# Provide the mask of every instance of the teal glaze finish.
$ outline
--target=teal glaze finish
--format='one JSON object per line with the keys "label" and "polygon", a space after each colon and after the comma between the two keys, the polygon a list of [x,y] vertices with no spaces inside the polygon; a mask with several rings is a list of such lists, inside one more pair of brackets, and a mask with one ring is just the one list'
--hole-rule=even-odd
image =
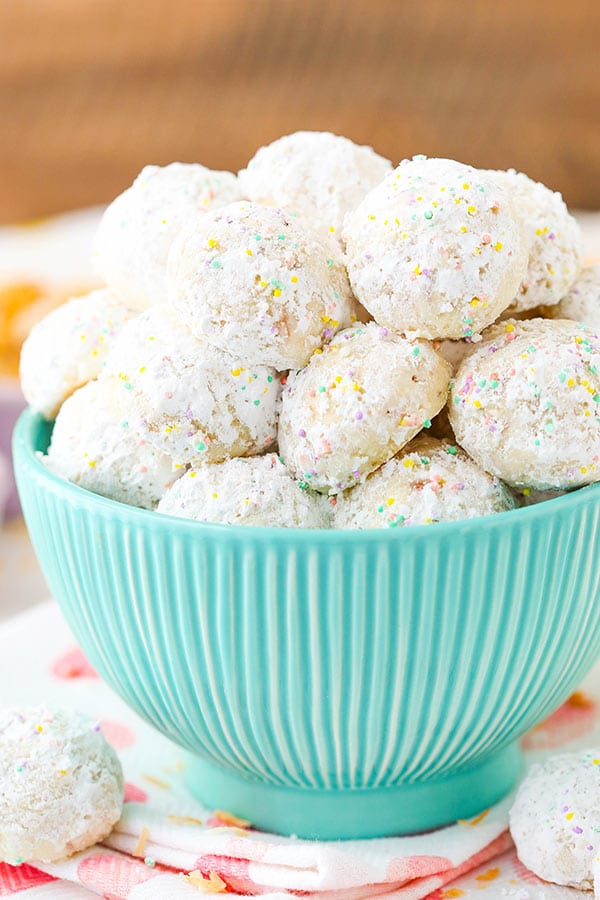
{"label": "teal glaze finish", "polygon": [[197,757],[190,770],[196,792],[210,804],[228,807],[265,827],[312,836],[346,838],[424,829],[477,812],[509,789],[518,772],[517,739],[568,696],[600,654],[600,484],[535,506],[478,519],[407,529],[364,531],[315,531],[219,526],[162,516],[101,498],[53,476],[34,453],[47,447],[50,427],[28,410],[18,422],[14,440],[16,475],[27,525],[50,587],[82,647],[102,675],[136,711]]}

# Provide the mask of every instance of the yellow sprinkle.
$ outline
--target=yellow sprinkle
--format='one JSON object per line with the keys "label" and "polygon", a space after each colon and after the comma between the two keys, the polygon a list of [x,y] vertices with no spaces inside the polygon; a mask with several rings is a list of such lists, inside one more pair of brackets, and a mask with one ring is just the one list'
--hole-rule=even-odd
{"label": "yellow sprinkle", "polygon": [[503,246],[502,242],[498,241],[494,246],[494,248],[497,252],[498,251],[502,250]]}
{"label": "yellow sprinkle", "polygon": [[280,289],[276,288],[272,291],[272,295],[276,297],[277,297],[281,296],[282,292]]}
{"label": "yellow sprinkle", "polygon": [[37,731],[41,733],[43,731],[43,727],[42,725],[38,725],[36,728]]}
{"label": "yellow sprinkle", "polygon": [[322,317],[321,315],[321,321],[325,323],[327,323],[331,321],[331,317],[327,315],[323,315]]}
{"label": "yellow sprinkle", "polygon": [[419,275],[423,274],[422,273],[422,271],[420,265],[418,265],[413,269],[414,274]]}
{"label": "yellow sprinkle", "polygon": [[368,215],[368,219],[373,221],[377,218],[373,215]]}
{"label": "yellow sprinkle", "polygon": [[92,356],[94,356],[94,357],[98,355],[98,351],[97,350],[93,350],[92,352]]}
{"label": "yellow sprinkle", "polygon": [[218,494],[217,492],[213,492],[212,495],[212,497],[216,499],[217,497],[218,499]]}
{"label": "yellow sprinkle", "polygon": [[514,331],[514,325],[510,323],[507,323],[505,327],[505,332],[507,332],[509,333]]}
{"label": "yellow sprinkle", "polygon": [[531,489],[527,487],[523,489],[523,492],[524,496],[529,496],[531,493]]}
{"label": "yellow sprinkle", "polygon": [[584,415],[589,417],[590,416],[590,412],[589,410],[585,410],[584,413]]}
{"label": "yellow sprinkle", "polygon": [[470,302],[470,305],[473,307],[477,307],[479,304],[479,298],[475,297],[474,296]]}
{"label": "yellow sprinkle", "polygon": [[474,400],[473,402],[473,406],[477,408],[481,408],[481,404],[479,400]]}
{"label": "yellow sprinkle", "polygon": [[291,279],[292,283],[297,283],[298,281],[298,280],[297,276],[292,276]]}
{"label": "yellow sprinkle", "polygon": [[227,885],[215,871],[210,871],[208,878],[205,878],[199,870],[194,870],[185,876],[185,877],[193,887],[195,887],[201,891],[207,893],[222,893],[226,891]]}
{"label": "yellow sprinkle", "polygon": [[147,367],[146,366],[142,366],[139,370],[140,375],[141,374],[145,372]]}
{"label": "yellow sprinkle", "polygon": [[461,203],[461,198],[455,198],[455,204],[457,205]]}
{"label": "yellow sprinkle", "polygon": [[475,206],[473,205],[469,205],[467,209],[467,213],[470,215],[474,215],[476,212],[477,211]]}
{"label": "yellow sprinkle", "polygon": [[593,759],[592,762],[595,765],[600,765],[600,759]]}
{"label": "yellow sprinkle", "polygon": [[467,231],[467,230],[466,226],[462,225],[460,230],[461,230],[462,233],[466,233]]}
{"label": "yellow sprinkle", "polygon": [[170,821],[176,824],[192,824],[202,826],[203,824],[202,820],[193,817],[187,816],[181,816],[173,814],[169,814],[167,817],[169,821]]}
{"label": "yellow sprinkle", "polygon": [[96,465],[96,461],[92,460],[91,459],[88,463],[88,465],[90,468],[94,468]]}
{"label": "yellow sprinkle", "polygon": [[146,781],[155,786],[166,790],[171,788],[170,784],[149,774],[143,774],[142,778],[143,777]]}
{"label": "yellow sprinkle", "polygon": [[391,497],[386,500],[386,504],[389,506],[393,505],[395,501],[395,498]]}
{"label": "yellow sprinkle", "polygon": [[247,249],[246,252],[247,255],[249,256],[253,256],[253,253],[251,249]]}
{"label": "yellow sprinkle", "polygon": [[569,378],[567,381],[567,385],[572,388],[575,384],[575,380],[573,378]]}
{"label": "yellow sprinkle", "polygon": [[80,339],[83,340],[87,339],[85,334],[81,334],[83,335],[80,335]]}
{"label": "yellow sprinkle", "polygon": [[586,474],[587,472],[587,467],[583,466],[581,468],[581,472],[582,474]]}
{"label": "yellow sprinkle", "polygon": [[132,852],[132,855],[138,857],[143,857],[145,854],[145,850],[150,832],[147,827],[143,827],[139,836],[138,841],[135,847]]}
{"label": "yellow sprinkle", "polygon": [[573,818],[574,816],[574,812],[570,812],[566,814],[565,818],[568,820],[574,819]]}
{"label": "yellow sprinkle", "polygon": [[332,233],[334,233],[336,229],[335,228],[334,226],[330,226],[329,228],[329,232]]}
{"label": "yellow sprinkle", "polygon": [[240,368],[232,369],[231,371],[231,375],[235,377],[239,376],[244,369],[241,366]]}
{"label": "yellow sprinkle", "polygon": [[462,187],[466,190],[470,188],[470,187],[469,183],[464,182]]}
{"label": "yellow sprinkle", "polygon": [[268,285],[269,284],[265,281],[263,280],[259,280],[261,281],[259,282],[261,287],[267,287]]}
{"label": "yellow sprinkle", "polygon": [[415,463],[414,460],[410,459],[411,458],[406,458],[404,461],[404,467],[409,468],[414,467]]}
{"label": "yellow sprinkle", "polygon": [[61,776],[65,776],[67,772],[68,771],[64,769],[62,769],[58,771]]}
{"label": "yellow sprinkle", "polygon": [[211,249],[218,248],[219,246],[219,242],[213,238],[208,239],[208,245]]}
{"label": "yellow sprinkle", "polygon": [[195,473],[197,472],[193,470],[189,472],[189,477],[191,478],[195,478],[197,473]]}
{"label": "yellow sprinkle", "polygon": [[339,384],[342,380],[342,376],[339,376],[339,375],[335,377],[335,381]]}
{"label": "yellow sprinkle", "polygon": [[240,828],[248,828],[251,824],[250,820],[243,819],[230,812],[223,810],[214,810],[214,817],[224,824]]}

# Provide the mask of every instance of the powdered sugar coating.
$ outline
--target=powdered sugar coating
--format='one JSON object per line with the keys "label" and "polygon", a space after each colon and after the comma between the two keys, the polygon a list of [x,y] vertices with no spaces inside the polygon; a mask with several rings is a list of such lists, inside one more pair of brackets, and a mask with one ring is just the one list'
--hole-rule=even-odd
{"label": "powdered sugar coating", "polygon": [[255,454],[268,448],[275,441],[278,407],[281,388],[280,378],[275,369],[265,366],[249,366],[192,334],[169,306],[152,307],[126,325],[108,357],[105,372],[119,379],[122,391],[131,407],[138,427],[150,443],[180,463],[199,461],[218,462],[230,457]]}
{"label": "powdered sugar coating", "polygon": [[560,194],[514,170],[490,172],[511,197],[524,224],[526,245],[529,253],[528,267],[510,310],[520,311],[557,303],[566,294],[577,277],[582,265],[583,251],[580,227],[568,210]]}
{"label": "powdered sugar coating", "polygon": [[0,709],[0,860],[13,864],[28,860],[55,862],[86,848],[107,836],[120,816],[123,802],[123,775],[117,755],[104,739],[99,726],[74,711],[58,710],[51,712],[43,707]]}
{"label": "powdered sugar coating", "polygon": [[543,307],[542,312],[545,317],[570,319],[584,323],[595,331],[600,331],[600,265],[583,267],[579,276],[569,291],[555,306]]}
{"label": "powdered sugar coating", "polygon": [[347,138],[327,132],[300,131],[282,137],[258,150],[245,169],[238,173],[242,189],[248,198],[258,203],[289,208],[321,224],[328,233],[338,235],[346,214],[357,207],[366,194],[382,180],[392,167],[391,162],[374,152],[371,147],[356,144]]}
{"label": "powdered sugar coating", "polygon": [[304,366],[312,353],[341,328],[350,325],[356,307],[337,246],[325,239],[294,213],[250,203],[235,203],[198,219],[183,230],[173,246],[169,261],[169,286],[171,302],[194,334],[254,365],[270,365],[280,370]]}
{"label": "powdered sugar coating", "polygon": [[347,216],[343,230],[350,281],[357,297],[379,323],[395,330],[433,339],[442,338],[458,339],[472,336],[494,321],[513,300],[527,267],[527,250],[520,218],[504,191],[490,174],[452,160],[417,157],[403,162],[366,196],[358,208]]}
{"label": "powdered sugar coating", "polygon": [[373,323],[344,330],[320,353],[314,355],[306,368],[290,376],[283,394],[278,436],[281,455],[287,467],[302,484],[318,491],[334,494],[363,480],[372,471],[397,453],[445,404],[451,367],[427,341],[411,341]]}
{"label": "powdered sugar coating", "polygon": [[513,486],[543,490],[571,488],[598,480],[600,472],[600,337],[583,326],[568,320],[538,319],[519,321],[510,320],[493,326],[484,333],[483,340],[463,362],[456,375],[450,394],[449,417],[458,442],[484,468]]}
{"label": "powdered sugar coating", "polygon": [[93,381],[77,391],[64,403],[58,415],[45,462],[52,472],[86,489],[118,501],[143,508],[153,509],[168,488],[183,472],[182,465],[176,465],[170,457],[154,447],[136,427],[137,422],[116,379],[108,378],[99,381]]}
{"label": "powdered sugar coating", "polygon": [[510,812],[510,828],[519,858],[527,868],[544,880],[591,891],[594,887],[593,864],[600,847],[600,748],[593,748],[575,753],[558,755],[549,759],[541,765],[533,765],[519,788]]}
{"label": "powdered sugar coating", "polygon": [[241,198],[242,194],[236,176],[231,172],[213,171],[199,164],[187,164],[175,162],[163,167],[146,165],[131,186],[114,200],[105,211],[95,236],[93,259],[95,269],[113,292],[138,311],[167,300],[166,269],[168,253],[174,238],[182,226],[195,216]]}
{"label": "powdered sugar coating", "polygon": [[488,515],[515,507],[515,501],[508,489],[497,479],[480,469],[465,452],[449,441],[442,441],[421,433],[398,454],[374,472],[362,483],[338,495],[334,513],[334,525],[338,528],[380,528],[429,524]]}
{"label": "powdered sugar coating", "polygon": [[63,402],[77,389],[98,376],[110,347],[125,322],[134,315],[123,303],[107,290],[102,289],[66,302],[51,312],[34,327],[22,347],[20,365],[21,386],[26,399],[33,409],[49,419],[54,418]]}
{"label": "powdered sugar coating", "polygon": [[302,528],[324,528],[330,526],[331,508],[327,498],[298,486],[274,452],[258,457],[232,459],[219,464],[207,464],[191,470],[171,488],[159,504],[158,511],[170,515],[233,525]]}

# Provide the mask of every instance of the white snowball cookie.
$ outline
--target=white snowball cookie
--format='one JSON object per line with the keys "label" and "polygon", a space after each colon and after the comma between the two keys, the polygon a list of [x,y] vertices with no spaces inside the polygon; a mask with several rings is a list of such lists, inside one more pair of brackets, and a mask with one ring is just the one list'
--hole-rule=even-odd
{"label": "white snowball cookie", "polygon": [[347,216],[343,232],[349,277],[356,296],[379,323],[400,332],[410,332],[421,337],[459,339],[472,336],[494,321],[513,300],[527,268],[527,249],[521,221],[507,194],[490,174],[452,160],[416,158],[404,161],[364,198],[358,208]]}
{"label": "white snowball cookie", "polygon": [[158,511],[167,514],[199,520],[233,525],[302,528],[325,528],[331,525],[331,508],[328,498],[302,488],[292,478],[275,453],[257,457],[232,459],[219,464],[208,464],[191,470],[170,489],[159,504]]}
{"label": "white snowball cookie", "polygon": [[510,196],[524,224],[529,260],[526,273],[519,287],[511,310],[519,311],[531,309],[543,304],[550,305],[557,303],[568,291],[580,272],[583,254],[582,239],[579,225],[569,212],[560,194],[514,170],[490,172]]}
{"label": "white snowball cookie", "polygon": [[137,428],[136,417],[123,401],[121,384],[115,379],[109,378],[89,383],[74,394],[64,403],[57,417],[45,462],[52,472],[86,489],[114,500],[131,505],[150,509],[154,508],[165,492],[183,472],[183,467],[152,445]]}
{"label": "white snowball cookie", "polygon": [[54,418],[63,402],[78,388],[97,377],[112,343],[125,322],[135,314],[107,290],[101,289],[84,296],[72,299],[52,311],[32,329],[22,348],[20,363],[21,386],[26,399],[33,409],[49,419]]}
{"label": "white snowball cookie", "polygon": [[600,806],[600,747],[574,753],[558,755],[549,759],[541,765],[533,765],[519,788],[509,815],[510,829],[520,861],[543,880],[586,890],[594,888],[593,868],[600,846],[600,831],[597,826]]}
{"label": "white snowball cookie", "polygon": [[318,491],[334,494],[363,480],[369,473],[392,457],[438,413],[445,403],[451,370],[449,365],[429,342],[417,340],[411,341],[374,323],[343,330],[321,353],[314,355],[306,368],[290,376],[283,393],[278,438],[282,459],[291,472],[302,484]]}
{"label": "white snowball cookie", "polygon": [[14,865],[29,860],[51,863],[65,858],[96,843],[106,837],[120,817],[123,800],[123,774],[117,755],[104,738],[99,725],[73,711],[63,710],[50,711],[42,707],[8,708],[0,710],[0,860]]}
{"label": "white snowball cookie", "polygon": [[203,336],[213,344],[254,365],[269,365],[281,370],[304,366],[311,354],[337,331],[356,319],[356,306],[338,248],[290,211],[248,203],[235,203],[198,219],[183,230],[174,244],[169,258],[169,287],[171,303],[195,335]]}
{"label": "white snowball cookie", "polygon": [[286,207],[322,224],[328,233],[338,236],[346,214],[355,208],[369,191],[379,183],[392,168],[391,162],[375,153],[371,147],[356,144],[347,138],[327,132],[300,131],[280,138],[258,150],[245,169],[237,173],[244,193],[250,200],[267,205]]}
{"label": "white snowball cookie", "polygon": [[93,253],[94,268],[110,288],[135,310],[142,310],[154,304],[167,301],[166,269],[168,253],[174,238],[182,226],[198,214],[224,205],[242,197],[237,178],[232,172],[213,171],[199,164],[186,164],[176,162],[163,167],[146,165],[128,189],[116,198],[106,209],[95,237]]}
{"label": "white snowball cookie", "polygon": [[567,294],[556,305],[543,308],[542,312],[545,317],[571,319],[585,324],[596,331],[600,330],[600,265],[584,267],[579,276]]}
{"label": "white snowball cookie", "polygon": [[600,476],[600,338],[584,326],[568,320],[538,319],[519,321],[510,320],[493,326],[484,333],[483,340],[463,362],[454,379],[449,400],[449,418],[458,442],[483,468],[515,487],[527,487],[537,490],[555,490],[572,488],[598,480]]}
{"label": "white snowball cookie", "polygon": [[151,444],[180,463],[195,462],[220,462],[229,457],[255,454],[269,448],[275,439],[281,387],[280,377],[274,368],[263,366],[249,366],[192,334],[169,306],[155,306],[127,324],[108,357],[105,372],[119,379],[121,390],[133,412],[136,425]]}
{"label": "white snowball cookie", "polygon": [[398,454],[374,472],[362,483],[338,495],[334,511],[334,524],[336,528],[380,528],[429,524],[483,516],[513,508],[517,505],[510,491],[497,479],[482,470],[456,445],[448,441],[440,441],[427,435],[419,435]]}

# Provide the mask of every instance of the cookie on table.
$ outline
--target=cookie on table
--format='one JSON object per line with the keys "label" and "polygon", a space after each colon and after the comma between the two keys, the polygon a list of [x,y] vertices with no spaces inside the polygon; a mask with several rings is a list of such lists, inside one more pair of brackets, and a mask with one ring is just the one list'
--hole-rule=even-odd
{"label": "cookie on table", "polygon": [[313,357],[304,369],[290,376],[283,392],[278,436],[280,452],[285,465],[302,484],[320,492],[334,494],[363,480],[371,472],[392,457],[432,419],[445,404],[451,371],[450,366],[428,341],[410,340],[374,323],[346,329]]}
{"label": "cookie on table", "polygon": [[527,268],[528,254],[523,225],[518,210],[493,175],[452,160],[416,158],[404,161],[364,198],[358,208],[347,216],[343,231],[349,277],[356,296],[378,323],[392,329],[431,339],[471,337],[493,322],[514,299]]}
{"label": "cookie on table", "polygon": [[142,310],[154,304],[167,301],[166,269],[168,253],[174,238],[182,226],[194,216],[242,198],[237,178],[232,172],[210,170],[203,165],[174,162],[166,166],[146,166],[128,189],[118,196],[107,208],[100,223],[94,240],[93,261],[95,269],[110,289],[135,310]]}
{"label": "cookie on table", "polygon": [[123,774],[117,755],[104,738],[99,726],[76,712],[65,710],[50,711],[42,707],[8,708],[0,710],[0,860],[15,865],[27,860],[56,862],[90,846],[106,837],[120,817],[123,800]]}
{"label": "cookie on table", "polygon": [[118,379],[123,399],[131,410],[131,419],[146,440],[178,463],[219,462],[234,456],[254,455],[268,449],[275,441],[281,384],[280,377],[274,368],[266,366],[250,366],[192,334],[170,306],[157,305],[126,324],[107,359],[104,373]]}
{"label": "cookie on table", "polygon": [[510,814],[510,829],[520,861],[543,880],[584,890],[594,890],[593,866],[600,847],[599,815],[600,803],[600,748],[593,749],[552,757],[541,765],[533,765],[518,789]]}
{"label": "cookie on table", "polygon": [[338,331],[354,322],[357,305],[351,291],[338,247],[318,233],[308,220],[286,210],[245,202],[232,204],[197,219],[185,228],[174,243],[169,260],[169,287],[171,303],[193,333],[251,365],[268,365],[280,370],[303,367],[314,351]]}
{"label": "cookie on table", "polygon": [[448,441],[441,441],[426,435],[419,435],[398,454],[374,472],[362,483],[338,495],[334,511],[334,528],[381,528],[429,524],[488,515],[516,507],[515,501],[509,490],[497,479],[480,469],[461,448]]}
{"label": "cookie on table", "polygon": [[121,384],[114,377],[91,382],[74,393],[63,405],[57,416],[45,462],[52,472],[88,490],[117,501],[142,508],[153,509],[165,492],[184,471],[183,466],[177,464],[167,455],[153,446],[137,428],[136,416],[124,400]]}
{"label": "cookie on table", "polygon": [[219,464],[209,464],[190,470],[165,494],[158,507],[158,512],[202,521],[235,525],[298,528],[328,528],[331,520],[331,508],[327,498],[301,487],[290,475],[275,453],[258,457],[232,459]]}
{"label": "cookie on table", "polygon": [[538,306],[556,304],[567,293],[579,274],[582,264],[583,253],[580,227],[568,209],[559,193],[515,170],[490,172],[511,197],[524,223],[529,258],[527,270],[510,307],[511,312],[532,309]]}
{"label": "cookie on table", "polygon": [[519,321],[509,320],[490,327],[483,335],[483,339],[461,365],[453,381],[449,403],[449,418],[458,442],[480,466],[516,488],[526,487],[536,490],[565,490],[600,479],[600,336],[580,324],[567,320],[537,319]]}
{"label": "cookie on table", "polygon": [[339,236],[346,214],[357,207],[366,194],[382,180],[392,167],[391,162],[377,154],[371,147],[356,144],[347,138],[327,132],[300,131],[282,137],[261,148],[238,175],[244,194],[252,201],[272,206],[289,208],[322,225],[328,234]]}
{"label": "cookie on table", "polygon": [[569,291],[558,303],[552,306],[545,306],[541,311],[544,316],[550,318],[560,318],[571,319],[585,324],[596,331],[600,330],[600,265],[584,267]]}
{"label": "cookie on table", "polygon": [[22,348],[20,362],[21,387],[27,401],[33,409],[49,419],[54,418],[64,401],[78,388],[97,377],[112,344],[125,322],[135,314],[108,290],[101,289],[68,301],[55,309],[34,326]]}

